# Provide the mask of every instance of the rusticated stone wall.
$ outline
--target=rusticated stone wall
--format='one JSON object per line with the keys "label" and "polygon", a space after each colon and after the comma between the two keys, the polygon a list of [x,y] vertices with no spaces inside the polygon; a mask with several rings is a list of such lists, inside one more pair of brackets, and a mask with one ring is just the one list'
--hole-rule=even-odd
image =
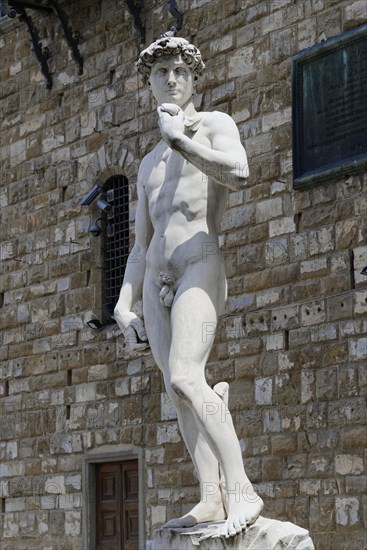
{"label": "rusticated stone wall", "polygon": [[[79,76],[55,17],[34,16],[44,46],[48,46],[54,87],[47,91],[24,26],[10,21],[0,22],[1,144],[1,230],[0,475],[0,550],[90,550],[82,547],[82,512],[86,505],[82,484],[82,459],[92,451],[124,444],[144,449],[146,536],[167,519],[187,511],[198,498],[197,483],[159,374],[151,357],[138,358],[127,350],[123,338],[113,326],[94,332],[85,322],[101,313],[101,241],[89,234],[90,223],[97,217],[96,207],[80,207],[79,202],[94,182],[102,182],[115,173],[128,176],[131,189],[131,230],[133,242],[137,165],[159,139],[152,99],[135,74],[134,62],[140,49],[139,38],[123,0],[61,2],[74,30],[81,33],[80,49],[85,59],[84,75]],[[247,0],[177,2],[185,17],[181,34],[200,46],[207,68],[195,101],[201,109],[221,109],[234,117],[249,154],[250,176],[247,190],[231,193],[223,227],[221,254],[229,277],[229,297],[207,370],[209,382],[230,381],[230,403],[248,472],[266,503],[265,516],[292,521],[310,530],[317,550],[366,549],[366,512],[367,278],[359,274],[367,262],[367,174],[345,177],[299,193],[292,189],[290,57],[300,50],[367,22],[366,0]],[[147,29],[147,44],[174,24],[164,1],[145,1],[143,20]]]}

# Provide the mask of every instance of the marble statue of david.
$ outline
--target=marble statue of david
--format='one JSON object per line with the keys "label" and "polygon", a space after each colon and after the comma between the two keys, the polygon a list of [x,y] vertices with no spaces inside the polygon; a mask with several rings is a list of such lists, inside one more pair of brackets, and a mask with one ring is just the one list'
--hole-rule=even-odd
{"label": "marble statue of david", "polygon": [[[239,190],[244,188],[248,174],[247,158],[235,122],[223,112],[197,112],[192,99],[196,82],[204,67],[199,50],[185,39],[174,37],[162,37],[142,52],[137,65],[158,104],[157,110],[161,141],[141,162],[138,177],[138,203],[136,217],[136,241],[131,255],[134,261],[128,261],[119,299],[115,309],[115,317],[132,349],[142,351],[150,346],[154,359],[163,374],[166,390],[176,408],[181,432],[194,464],[201,489],[201,501],[188,513],[181,518],[170,520],[164,527],[189,527],[197,523],[224,520],[220,534],[228,537],[240,532],[257,519],[263,506],[261,498],[256,495],[244,469],[240,447],[230,414],[223,414],[223,399],[205,381],[205,367],[213,342],[213,328],[225,304],[227,287],[224,266],[218,246],[218,230],[226,206],[228,189]],[[145,326],[132,310],[133,304],[142,297]],[[219,467],[224,474],[226,490],[221,492]]]}

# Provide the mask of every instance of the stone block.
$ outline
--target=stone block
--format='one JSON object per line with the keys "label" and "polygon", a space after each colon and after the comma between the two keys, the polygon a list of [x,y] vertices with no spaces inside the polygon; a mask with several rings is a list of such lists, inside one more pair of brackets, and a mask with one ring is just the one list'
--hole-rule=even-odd
{"label": "stone block", "polygon": [[324,322],[326,318],[325,303],[324,301],[319,301],[317,302],[312,302],[301,306],[301,324],[304,326],[314,325],[319,324]]}
{"label": "stone block", "polygon": [[272,391],[273,393],[273,379],[269,377],[270,378],[262,378],[255,380],[255,400],[258,405],[272,404],[273,400]]}
{"label": "stone block", "polygon": [[152,526],[154,527],[158,527],[156,526],[161,525],[166,522],[166,517],[167,507],[165,506],[159,505],[161,506],[152,506],[151,510],[152,518],[151,516]]}
{"label": "stone block", "polygon": [[345,399],[340,399],[337,401],[330,401],[328,404],[329,427],[338,426],[342,426],[350,424],[357,424],[366,422],[366,402],[364,398],[357,397],[353,398]]}
{"label": "stone block", "polygon": [[345,220],[341,221],[336,224],[335,238],[336,242],[336,248],[339,250],[344,250],[352,248],[358,245],[359,241],[359,232],[360,224],[357,220],[353,219],[354,220]]}
{"label": "stone block", "polygon": [[293,233],[296,231],[296,228],[293,217],[286,217],[279,219],[275,220],[271,220],[269,224],[269,233],[270,237],[273,237],[286,234]]}
{"label": "stone block", "polygon": [[[245,315],[245,319],[243,324],[243,328],[246,336],[252,336],[261,334],[269,331],[270,323],[270,312],[264,311],[258,312],[260,313],[255,312],[249,313]],[[244,334],[238,331],[238,337],[244,336]]]}
{"label": "stone block", "polygon": [[139,394],[137,393],[145,394],[149,393],[150,383],[150,378],[149,374],[144,376],[135,376],[131,377],[131,394]]}
{"label": "stone block", "polygon": [[359,393],[362,397],[367,395],[367,365],[360,365],[358,369],[358,385]]}
{"label": "stone block", "polygon": [[358,373],[358,367],[348,367],[339,370],[339,381],[338,379],[339,387],[339,393],[340,397],[351,397],[360,395],[364,395],[364,386],[362,378],[359,384]]}
{"label": "stone block", "polygon": [[341,497],[337,496],[335,500],[335,510],[336,524],[344,526],[352,526],[358,523],[359,519],[359,513],[360,503],[358,497]]}
{"label": "stone block", "polygon": [[345,272],[346,275],[348,275],[350,270],[350,261],[349,252],[342,252],[340,253],[334,253],[331,257],[331,273],[338,273]]}
{"label": "stone block", "polygon": [[260,436],[256,437],[252,437],[252,445],[253,455],[262,455],[269,454],[270,452],[270,437],[268,436]]}
{"label": "stone block", "polygon": [[161,420],[165,421],[166,420],[176,420],[177,418],[177,413],[169,397],[166,393],[162,393],[161,396]]}
{"label": "stone block", "polygon": [[348,28],[352,28],[354,26],[359,25],[366,21],[367,17],[367,3],[363,0],[357,0],[345,6],[344,11],[344,15],[346,23]]}
{"label": "stone block", "polygon": [[361,285],[365,284],[366,280],[366,276],[361,274],[362,269],[367,265],[367,246],[364,246],[353,249],[353,261],[354,277],[356,285]]}
{"label": "stone block", "polygon": [[265,346],[267,351],[271,351],[280,350],[284,349],[286,345],[285,340],[286,342],[285,336],[283,332],[279,333],[276,333],[265,336]]}
{"label": "stone block", "polygon": [[[248,6],[246,9],[246,21],[249,23],[259,19],[263,20],[264,16],[268,14],[268,6],[265,4],[256,4],[252,6]],[[264,18],[266,20],[262,21],[265,27],[263,28],[266,28],[269,23],[268,18]]]}
{"label": "stone block", "polygon": [[299,310],[299,306],[288,306],[286,307],[276,308],[272,309],[272,314],[271,318],[273,330],[289,330],[299,326],[300,318]]}
{"label": "stone block", "polygon": [[92,382],[86,384],[82,384],[78,386],[76,386],[76,401],[77,403],[90,401],[94,401],[96,398],[96,383]]}
{"label": "stone block", "polygon": [[362,474],[364,470],[363,461],[363,457],[356,455],[344,454],[340,454],[335,456],[335,473],[342,475],[355,475]]}
{"label": "stone block", "polygon": [[64,476],[55,476],[47,479],[45,483],[45,492],[49,494],[65,494],[65,480]]}
{"label": "stone block", "polygon": [[3,535],[4,539],[11,538],[15,538],[19,536],[20,526],[18,518],[18,514],[13,512],[8,513],[4,514],[3,531]]}
{"label": "stone block", "polygon": [[320,369],[316,371],[316,395],[319,400],[324,400],[335,399],[337,396],[337,368],[329,368],[327,369]]}
{"label": "stone block", "polygon": [[228,310],[230,313],[241,312],[249,309],[253,306],[255,298],[254,294],[239,294],[241,295],[236,295],[229,297],[228,304]]}
{"label": "stone block", "polygon": [[80,535],[81,531],[81,511],[65,511],[65,536],[71,536],[76,537]]}
{"label": "stone block", "polygon": [[350,340],[349,343],[349,347],[351,359],[353,361],[357,361],[362,360],[367,358],[367,338],[362,337],[356,340]]}
{"label": "stone block", "polygon": [[315,372],[310,370],[303,370],[301,373],[301,402],[306,403],[314,399],[316,394]]}
{"label": "stone block", "polygon": [[116,380],[115,385],[115,391],[116,395],[120,396],[129,395],[130,391],[130,379],[128,378],[124,378],[120,380]]}
{"label": "stone block", "polygon": [[181,437],[179,432],[177,423],[173,423],[166,425],[158,425],[157,430],[157,445],[160,445],[164,443],[172,443],[181,441]]}
{"label": "stone block", "polygon": [[51,436],[51,440],[50,445],[51,454],[71,454],[80,452],[82,449],[82,440],[80,434],[70,434],[62,435],[55,435]]}
{"label": "stone block", "polygon": [[282,289],[275,288],[263,291],[257,293],[256,298],[256,307],[261,308],[274,305],[278,305],[285,300],[285,291]]}
{"label": "stone block", "polygon": [[[224,215],[223,220],[221,224],[221,228],[224,232],[234,228],[243,227],[244,225],[248,225],[254,221],[254,213],[255,213],[253,205],[245,205],[247,206],[235,207],[227,210]],[[213,253],[210,248],[207,253]],[[219,249],[218,251],[214,251],[219,254]]]}
{"label": "stone block", "polygon": [[311,17],[299,22],[297,26],[298,33],[299,49],[301,50],[312,46],[317,43],[316,32],[317,26],[316,21],[316,17]]}
{"label": "stone block", "polygon": [[295,302],[312,300],[313,299],[320,299],[323,295],[322,291],[320,277],[312,280],[301,281],[292,285],[292,298]]}
{"label": "stone block", "polygon": [[283,478],[283,470],[284,466],[282,456],[271,456],[269,457],[263,457],[262,462],[262,479],[268,481],[279,480]]}
{"label": "stone block", "polygon": [[323,353],[321,363],[323,367],[329,366],[333,366],[336,364],[340,364],[348,362],[348,343],[340,343],[335,341],[331,343],[323,345]]}
{"label": "stone block", "polygon": [[332,533],[335,529],[335,501],[333,497],[318,496],[320,497],[310,497],[310,525],[311,531],[318,532],[322,531]]}
{"label": "stone block", "polygon": [[323,402],[317,403],[312,403],[308,405],[306,412],[306,423],[309,430],[325,428],[328,426],[328,404]]}
{"label": "stone block", "polygon": [[366,316],[367,314],[367,290],[362,290],[364,291],[356,291],[354,297],[354,311],[356,315],[362,315]]}
{"label": "stone block", "polygon": [[296,434],[281,434],[272,436],[271,440],[272,450],[273,453],[279,455],[289,455],[297,451],[297,439]]}
{"label": "stone block", "polygon": [[281,197],[273,197],[275,198],[268,199],[264,201],[258,202],[256,205],[256,222],[261,223],[266,222],[274,218],[280,217],[283,213],[283,205]]}
{"label": "stone block", "polygon": [[263,416],[263,429],[265,433],[273,432],[280,432],[281,428],[281,419],[279,413],[277,409],[276,410],[275,408],[264,411]]}
{"label": "stone block", "polygon": [[305,279],[319,277],[328,273],[328,265],[327,258],[318,258],[313,260],[306,260],[302,261],[300,267],[300,271],[302,279]]}
{"label": "stone block", "polygon": [[255,69],[254,49],[252,45],[250,46],[245,46],[237,50],[230,58],[228,71],[228,75],[230,79],[237,77],[241,77],[248,74],[252,73]]}
{"label": "stone block", "polygon": [[276,402],[279,404],[296,404],[300,402],[300,390],[299,385],[300,373],[296,372],[282,372],[275,377],[275,382]]}
{"label": "stone block", "polygon": [[330,298],[327,299],[326,303],[327,313],[327,317],[329,321],[333,321],[342,319],[351,318],[353,314],[353,297],[351,293],[350,293]]}
{"label": "stone block", "polygon": [[212,54],[214,55],[218,53],[218,52],[222,52],[227,50],[231,48],[233,43],[233,35],[231,34],[227,34],[217,39],[211,40],[210,45],[210,49]]}
{"label": "stone block", "polygon": [[271,270],[267,268],[260,270],[253,273],[246,273],[246,276],[243,281],[243,291],[249,293],[249,295],[254,292],[263,290],[265,288],[269,288],[271,285]]}
{"label": "stone block", "polygon": [[350,494],[356,494],[367,495],[367,475],[354,475],[352,476],[346,476],[346,492]]}
{"label": "stone block", "polygon": [[266,265],[281,265],[287,262],[288,258],[288,242],[286,238],[281,239],[274,239],[266,243],[265,254]]}
{"label": "stone block", "polygon": [[326,324],[324,325],[322,324],[317,327],[311,330],[311,342],[321,342],[333,340],[337,340],[337,326],[332,324]]}
{"label": "stone block", "polygon": [[364,425],[352,425],[350,426],[346,426],[341,428],[342,447],[345,451],[350,451],[350,449],[357,449],[367,447],[367,431]]}
{"label": "stone block", "polygon": [[314,231],[310,231],[309,236],[309,250],[311,256],[323,254],[329,252],[333,250],[335,246],[334,241],[334,230],[333,226],[329,227],[325,227],[321,229]]}
{"label": "stone block", "polygon": [[362,322],[360,321],[347,321],[343,323],[339,323],[340,329],[340,335],[344,338],[348,338],[351,336],[357,336],[358,334],[362,334],[363,330]]}

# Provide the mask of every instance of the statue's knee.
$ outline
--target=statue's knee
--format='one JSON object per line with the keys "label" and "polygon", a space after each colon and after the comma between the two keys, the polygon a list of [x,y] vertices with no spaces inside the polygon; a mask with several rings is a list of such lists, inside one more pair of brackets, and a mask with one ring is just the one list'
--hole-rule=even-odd
{"label": "statue's knee", "polygon": [[174,396],[186,401],[190,401],[192,400],[194,388],[192,383],[184,377],[175,375],[171,377],[170,382],[170,386]]}

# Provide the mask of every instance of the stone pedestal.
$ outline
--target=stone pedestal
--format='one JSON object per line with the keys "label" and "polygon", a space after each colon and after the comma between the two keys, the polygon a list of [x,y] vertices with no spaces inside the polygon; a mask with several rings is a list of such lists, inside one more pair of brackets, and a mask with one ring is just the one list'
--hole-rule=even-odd
{"label": "stone pedestal", "polygon": [[284,522],[265,518],[260,516],[257,521],[244,532],[231,538],[210,538],[199,543],[200,536],[210,534],[214,535],[222,522],[204,523],[191,528],[181,529],[161,529],[155,533],[154,539],[147,543],[147,550],[200,550],[224,550],[228,549],[235,550],[281,550],[285,549],[294,550],[316,550],[309,535],[308,531],[289,522]]}

